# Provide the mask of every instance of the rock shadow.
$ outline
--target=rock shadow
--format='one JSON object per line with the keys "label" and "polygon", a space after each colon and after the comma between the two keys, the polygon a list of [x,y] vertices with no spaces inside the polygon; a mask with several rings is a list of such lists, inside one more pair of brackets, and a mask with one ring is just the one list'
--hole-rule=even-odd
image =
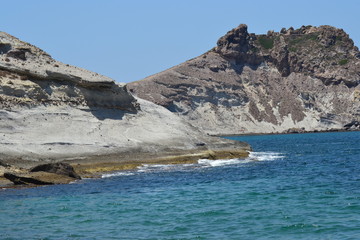
{"label": "rock shadow", "polygon": [[83,110],[89,112],[95,117],[99,120],[104,120],[108,119],[117,120],[122,120],[125,115],[128,114],[135,114],[138,112],[126,111],[128,110],[113,109],[95,108],[89,108],[91,109]]}
{"label": "rock shadow", "polygon": [[101,86],[78,87],[81,92],[86,104],[89,108],[89,110],[97,119],[102,120],[108,119],[119,120],[123,119],[125,114],[136,114],[140,108],[136,100],[127,90],[125,86],[120,86],[115,84],[108,86]]}
{"label": "rock shadow", "polygon": [[254,71],[256,71],[261,65],[265,60],[261,59],[262,60],[255,60],[249,61],[239,58],[241,59],[231,60],[233,61],[228,60],[230,64],[230,66],[237,74],[241,75],[245,66],[248,67]]}

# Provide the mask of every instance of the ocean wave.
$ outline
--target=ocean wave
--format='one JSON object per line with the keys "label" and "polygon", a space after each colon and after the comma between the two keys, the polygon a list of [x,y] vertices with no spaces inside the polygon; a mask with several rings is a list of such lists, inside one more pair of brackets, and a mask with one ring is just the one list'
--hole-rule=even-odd
{"label": "ocean wave", "polygon": [[203,159],[199,159],[197,163],[193,164],[144,164],[131,171],[127,171],[104,174],[103,173],[102,178],[122,176],[128,176],[133,175],[136,173],[159,172],[166,171],[187,171],[195,168],[199,168],[218,167],[229,165],[235,165],[248,163],[260,161],[272,161],[282,159],[284,158],[284,154],[275,152],[250,152],[248,157],[244,159],[235,158],[233,159],[221,159],[217,160]]}
{"label": "ocean wave", "polygon": [[132,172],[115,172],[113,173],[104,174],[100,177],[103,178],[115,177],[120,176],[130,176],[136,174]]}
{"label": "ocean wave", "polygon": [[285,157],[283,153],[273,152],[250,152],[249,157],[247,159],[254,161],[270,161],[282,159]]}
{"label": "ocean wave", "polygon": [[193,168],[197,165],[195,164],[144,164],[140,166],[139,165],[137,172],[144,172],[163,171],[168,171],[181,170],[185,170],[191,168]]}
{"label": "ocean wave", "polygon": [[239,158],[233,159],[224,159],[216,160],[202,159],[198,160],[198,164],[204,167],[217,167],[229,165],[239,164],[243,164],[256,161],[272,161],[285,158],[283,157],[285,156],[281,153],[273,152],[250,152],[248,158],[244,159],[237,159]]}
{"label": "ocean wave", "polygon": [[246,159],[225,159],[215,160],[203,159],[199,159],[198,162],[199,165],[205,167],[218,167],[227,165],[231,165],[245,163],[250,162],[250,160]]}

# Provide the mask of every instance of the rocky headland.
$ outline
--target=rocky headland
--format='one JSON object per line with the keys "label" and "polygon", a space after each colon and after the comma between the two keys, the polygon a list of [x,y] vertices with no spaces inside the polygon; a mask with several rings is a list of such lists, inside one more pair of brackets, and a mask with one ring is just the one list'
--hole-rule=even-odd
{"label": "rocky headland", "polygon": [[283,29],[279,32],[270,31],[266,34],[248,33],[247,26],[242,24],[218,39],[217,46],[200,56],[140,81],[127,84],[118,83],[111,79],[93,72],[56,61],[47,53],[6,33],[0,32],[0,177],[0,184],[7,179],[17,184],[34,185],[66,183],[85,177],[95,177],[104,172],[136,168],[145,163],[192,163],[201,158],[212,159],[246,157],[251,147],[247,144],[209,136],[216,135],[259,133],[295,133],[313,131],[356,130],[360,129],[360,52],[351,39],[343,30],[328,26],[304,26],[298,29]]}
{"label": "rocky headland", "polygon": [[175,113],[194,126],[210,134],[219,135],[253,133],[270,133],[343,130],[359,129],[360,107],[360,52],[346,32],[331,26],[304,26],[298,29],[283,29],[279,32],[270,31],[266,34],[249,33],[246,25],[242,24],[219,39],[216,47],[200,56],[142,80],[128,84],[127,88],[137,96],[165,107]]}
{"label": "rocky headland", "polygon": [[[47,168],[35,172],[31,170],[38,165],[63,163],[68,165],[62,167],[71,171],[70,167],[82,177],[93,177],[102,172],[134,168],[144,163],[177,163],[194,162],[201,158],[217,159],[224,158],[246,157],[250,148],[247,144],[206,135],[169,110],[152,102],[135,97],[128,91],[125,84],[117,83],[111,79],[93,72],[56,61],[47,53],[6,33],[0,32],[0,175],[18,184],[40,184],[63,183],[78,179],[73,176],[65,176]],[[53,168],[58,169],[56,164]]]}

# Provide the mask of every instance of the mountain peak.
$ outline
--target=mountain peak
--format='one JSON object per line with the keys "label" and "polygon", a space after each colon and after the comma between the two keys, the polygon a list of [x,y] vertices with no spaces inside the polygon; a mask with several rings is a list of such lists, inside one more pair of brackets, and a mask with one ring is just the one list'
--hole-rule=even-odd
{"label": "mountain peak", "polygon": [[[283,76],[289,76],[292,72],[299,73],[305,73],[313,76],[317,76],[326,72],[332,72],[341,68],[345,65],[356,75],[359,73],[359,67],[355,64],[360,58],[360,53],[358,49],[345,31],[331,26],[326,25],[318,27],[310,26],[303,26],[297,29],[291,27],[287,29],[282,28],[280,32],[268,31],[267,34],[255,34],[247,32],[247,25],[241,24],[219,39],[215,51],[225,58],[233,61],[238,65],[249,65],[256,67],[265,62],[270,65],[275,65],[276,67]],[[351,82],[347,81],[346,84],[357,84],[357,76],[355,80],[354,77]],[[352,79],[348,75],[346,79]],[[331,81],[327,78],[326,81]]]}

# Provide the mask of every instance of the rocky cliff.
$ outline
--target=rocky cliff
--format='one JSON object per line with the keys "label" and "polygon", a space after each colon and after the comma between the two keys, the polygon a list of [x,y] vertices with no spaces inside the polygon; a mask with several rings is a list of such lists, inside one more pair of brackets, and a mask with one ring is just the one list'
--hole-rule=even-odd
{"label": "rocky cliff", "polygon": [[248,33],[247,26],[243,24],[229,32],[218,40],[217,46],[204,54],[165,71],[128,85],[128,89],[136,95],[140,97],[161,105],[178,114],[195,126],[210,134],[269,133],[288,131],[292,129],[311,130],[325,130],[356,127],[360,117],[360,52],[348,35],[343,30],[328,26],[315,27],[311,26],[304,26],[299,29],[283,29],[279,32],[270,31],[266,34],[260,35]]}
{"label": "rocky cliff", "polygon": [[[117,169],[116,163],[156,159],[160,157],[188,154],[198,157],[207,152],[214,157],[217,150],[227,150],[241,153],[245,156],[249,146],[242,143],[235,143],[224,139],[210,138],[188,124],[183,120],[166,109],[153,103],[140,99],[134,98],[127,90],[124,84],[115,83],[112,79],[89,71],[56,61],[43,51],[8,34],[0,32],[0,166],[7,168],[7,164],[28,167],[41,163],[53,162],[66,160],[70,162],[82,164],[95,164],[100,171]],[[108,166],[106,167],[99,165],[100,161]]]}

